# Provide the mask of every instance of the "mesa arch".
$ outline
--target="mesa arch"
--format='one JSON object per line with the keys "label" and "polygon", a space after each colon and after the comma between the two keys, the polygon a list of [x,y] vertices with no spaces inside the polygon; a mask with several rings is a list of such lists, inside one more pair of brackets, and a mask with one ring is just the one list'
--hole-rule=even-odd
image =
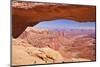
{"label": "mesa arch", "polygon": [[[96,6],[92,6],[86,5],[82,6],[84,5],[77,5],[63,4],[59,4],[53,5],[50,3],[42,3],[45,5],[38,5],[28,9],[27,7],[27,9],[24,7],[21,8],[17,7],[13,7],[12,5],[12,35],[15,39],[16,38],[25,30],[27,26],[33,26],[40,22],[41,21],[47,20],[60,19],[69,19],[81,22],[84,21],[91,21],[95,22],[96,20]],[[27,4],[29,2],[23,2]],[[36,2],[33,2],[33,6],[34,4]],[[20,3],[22,2],[17,2]]]}

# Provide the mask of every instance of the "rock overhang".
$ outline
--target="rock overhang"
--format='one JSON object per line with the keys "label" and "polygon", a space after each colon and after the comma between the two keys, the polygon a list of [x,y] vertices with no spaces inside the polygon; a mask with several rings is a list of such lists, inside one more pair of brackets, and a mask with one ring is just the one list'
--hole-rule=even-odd
{"label": "rock overhang", "polygon": [[[26,28],[28,26],[33,26],[37,24],[42,21],[48,20],[61,19],[68,19],[77,21],[82,22],[89,22],[87,21],[92,22],[96,22],[96,6],[84,5],[79,5],[63,4],[50,3],[34,2],[19,2],[19,1],[12,4],[21,3],[16,7],[17,6],[12,6],[12,32],[13,32],[12,34],[14,38],[18,37]],[[34,6],[32,6],[28,5],[30,4]],[[23,6],[24,6],[25,5],[25,7],[20,7]],[[23,4],[24,4],[24,5],[20,5]],[[35,3],[35,7],[34,5]]]}

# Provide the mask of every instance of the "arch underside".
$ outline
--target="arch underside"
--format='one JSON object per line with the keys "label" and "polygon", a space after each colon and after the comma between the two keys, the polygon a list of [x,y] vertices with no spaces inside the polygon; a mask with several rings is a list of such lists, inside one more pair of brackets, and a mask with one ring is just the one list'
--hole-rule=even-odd
{"label": "arch underside", "polygon": [[48,5],[36,6],[30,9],[19,8],[13,7],[12,8],[12,36],[15,38],[19,36],[26,28],[28,26],[33,26],[37,24],[41,21],[49,20],[60,19],[69,19],[81,22],[93,21],[94,23],[96,20],[96,8],[95,6],[91,6],[75,5],[62,5],[56,4],[58,5]]}

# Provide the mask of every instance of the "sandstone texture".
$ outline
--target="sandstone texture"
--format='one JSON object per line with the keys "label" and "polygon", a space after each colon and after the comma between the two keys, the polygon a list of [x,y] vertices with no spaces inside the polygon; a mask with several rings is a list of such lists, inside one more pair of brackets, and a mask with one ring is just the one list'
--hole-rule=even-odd
{"label": "sandstone texture", "polygon": [[[96,43],[95,42],[95,38],[93,37],[94,35],[95,37],[94,32],[90,34],[90,30],[86,32],[82,33],[82,31],[77,31],[76,29],[76,32],[78,35],[72,33],[73,31],[63,31],[64,32],[58,31],[60,32],[54,31],[50,31],[46,29],[36,29],[32,27],[27,27],[27,28],[19,37],[15,39],[16,38],[13,38],[12,43],[12,65],[19,65],[36,64],[42,64],[55,63],[72,62],[89,61],[94,61],[96,60],[95,47]],[[64,34],[65,32],[71,34]],[[74,29],[74,33],[75,31]],[[91,34],[92,36],[90,36]]]}
{"label": "sandstone texture", "polygon": [[96,20],[96,8],[95,6],[83,5],[77,5],[65,4],[49,3],[33,2],[27,2],[19,1],[15,1],[13,2],[12,0],[12,29],[13,33],[12,33],[14,38],[17,38],[27,27],[28,26],[33,26],[40,22],[41,21],[47,20],[62,19],[69,19],[81,22],[85,22],[86,20],[86,22],[91,21],[95,22]]}
{"label": "sandstone texture", "polygon": [[96,6],[88,5],[80,5],[64,4],[58,3],[60,4],[54,3],[50,3],[34,2],[16,1],[12,1],[12,37],[13,35],[12,42],[12,66],[20,65],[39,64],[59,63],[70,62],[90,61],[95,61],[96,59],[96,37],[95,30],[81,30],[83,29],[77,30],[62,30],[62,31],[43,29],[34,28],[32,27],[42,21],[45,21],[59,19],[67,19],[77,21],[81,22],[79,23],[86,22],[96,22]]}

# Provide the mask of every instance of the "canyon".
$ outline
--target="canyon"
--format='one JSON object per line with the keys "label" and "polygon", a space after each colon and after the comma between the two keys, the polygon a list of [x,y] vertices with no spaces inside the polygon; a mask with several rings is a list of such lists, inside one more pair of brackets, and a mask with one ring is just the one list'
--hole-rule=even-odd
{"label": "canyon", "polygon": [[[89,61],[94,61],[96,60],[96,56],[95,52],[96,48],[95,46],[96,44],[95,39],[94,35],[95,37],[95,32],[90,30],[83,32],[85,31],[77,30],[61,31],[50,31],[46,29],[38,29],[31,27],[27,27],[23,33],[17,38],[13,38],[12,42],[13,50],[12,48],[13,65],[19,65],[36,64],[40,64],[57,63],[72,62]],[[75,34],[71,33],[74,31]],[[93,33],[90,33],[91,32]]]}
{"label": "canyon", "polygon": [[[18,1],[14,0],[16,1],[12,1],[12,15],[11,13],[12,19],[12,66],[23,65],[45,64],[58,63],[75,62],[94,61],[96,60],[96,33],[95,29],[96,17],[96,6],[90,5],[79,5],[56,3],[39,2],[35,2],[27,1],[29,2],[22,1]],[[70,29],[64,30],[58,28],[54,30],[45,29],[41,28],[34,28],[34,26],[43,21],[57,20],[58,19],[64,19],[77,21],[79,23],[85,23],[87,22],[94,23],[93,29],[92,28],[90,29],[87,25],[87,28],[81,29],[74,29],[68,30]],[[68,21],[64,23],[68,24]],[[53,26],[49,27],[53,29]],[[91,24],[87,24],[89,25],[91,26]]]}

